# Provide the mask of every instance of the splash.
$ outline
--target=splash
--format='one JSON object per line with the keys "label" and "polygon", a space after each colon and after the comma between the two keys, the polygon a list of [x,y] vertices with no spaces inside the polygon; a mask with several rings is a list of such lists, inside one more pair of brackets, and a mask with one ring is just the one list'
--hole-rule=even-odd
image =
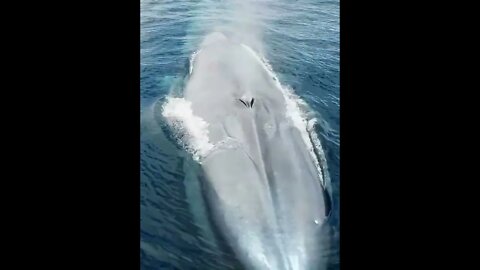
{"label": "splash", "polygon": [[181,98],[167,97],[167,100],[163,106],[162,115],[166,118],[167,122],[174,130],[180,143],[193,155],[194,160],[200,162],[201,158],[208,154],[210,152],[214,145],[209,142],[208,131],[208,123],[198,116],[194,115],[191,106],[191,102]]}
{"label": "splash", "polygon": [[200,51],[201,50],[193,52],[190,58],[189,65],[189,74],[191,75],[193,71],[193,67],[195,60],[195,59],[197,55]]}

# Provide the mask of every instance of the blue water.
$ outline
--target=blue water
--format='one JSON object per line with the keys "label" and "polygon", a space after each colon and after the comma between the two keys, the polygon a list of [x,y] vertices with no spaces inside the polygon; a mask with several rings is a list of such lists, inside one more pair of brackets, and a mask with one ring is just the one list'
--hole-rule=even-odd
{"label": "blue water", "polygon": [[200,1],[186,0],[166,1],[141,0],[141,108],[142,112],[141,143],[141,269],[242,269],[237,260],[223,243],[217,241],[206,217],[206,210],[202,200],[197,176],[198,166],[191,156],[173,136],[161,115],[161,107],[166,96],[175,92],[180,92],[189,69],[189,59],[204,36],[215,30],[220,30],[260,52],[269,62],[283,85],[288,86],[309,105],[315,117],[319,120],[315,128],[324,150],[330,176],[333,201],[333,212],[329,222],[334,229],[332,233],[334,244],[330,253],[330,269],[339,269],[338,243],[339,211],[339,55],[339,1],[304,0],[292,1],[254,0]]}

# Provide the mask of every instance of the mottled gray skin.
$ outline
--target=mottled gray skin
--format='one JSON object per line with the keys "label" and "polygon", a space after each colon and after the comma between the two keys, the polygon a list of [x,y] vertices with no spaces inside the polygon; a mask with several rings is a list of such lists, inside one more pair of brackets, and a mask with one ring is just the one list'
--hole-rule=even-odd
{"label": "mottled gray skin", "polygon": [[[191,101],[194,114],[203,118],[209,125],[209,140],[214,144],[226,145],[216,148],[201,161],[209,191],[209,204],[217,225],[240,260],[248,269],[297,270],[324,269],[325,263],[322,258],[322,240],[319,233],[327,215],[324,202],[324,192],[315,166],[298,130],[287,116],[285,99],[273,80],[258,61],[242,46],[232,42],[219,33],[214,33],[207,37],[195,59],[193,71],[185,91],[185,99]],[[248,101],[255,97],[254,105],[250,109],[239,101],[240,97]]]}

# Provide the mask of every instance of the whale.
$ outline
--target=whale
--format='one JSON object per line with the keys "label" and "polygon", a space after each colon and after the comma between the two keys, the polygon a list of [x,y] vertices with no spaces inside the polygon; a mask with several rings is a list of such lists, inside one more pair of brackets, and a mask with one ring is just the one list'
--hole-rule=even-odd
{"label": "whale", "polygon": [[245,269],[262,270],[315,270],[326,269],[327,262],[323,253],[326,249],[328,234],[323,233],[330,213],[329,197],[318,170],[300,131],[288,115],[287,99],[278,88],[277,79],[271,76],[249,47],[233,40],[221,33],[215,32],[206,36],[195,56],[190,74],[183,93],[184,99],[190,102],[193,113],[207,123],[208,139],[214,147],[201,159],[202,182],[212,220]]}

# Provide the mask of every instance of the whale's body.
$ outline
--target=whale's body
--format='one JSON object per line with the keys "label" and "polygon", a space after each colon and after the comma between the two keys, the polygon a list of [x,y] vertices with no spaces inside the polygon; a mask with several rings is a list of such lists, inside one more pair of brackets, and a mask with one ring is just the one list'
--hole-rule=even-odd
{"label": "whale's body", "polygon": [[207,37],[196,57],[192,72],[184,93],[184,98],[192,103],[192,112],[208,123],[208,133],[210,142],[217,146],[201,161],[208,195],[208,201],[216,224],[242,263],[249,269],[296,270],[310,270],[323,269],[324,265],[321,245],[325,242],[320,239],[320,231],[328,215],[328,209],[320,177],[311,155],[298,130],[287,115],[287,102],[282,92],[278,90],[274,80],[254,56],[243,46],[231,41],[221,34],[215,33]]}

